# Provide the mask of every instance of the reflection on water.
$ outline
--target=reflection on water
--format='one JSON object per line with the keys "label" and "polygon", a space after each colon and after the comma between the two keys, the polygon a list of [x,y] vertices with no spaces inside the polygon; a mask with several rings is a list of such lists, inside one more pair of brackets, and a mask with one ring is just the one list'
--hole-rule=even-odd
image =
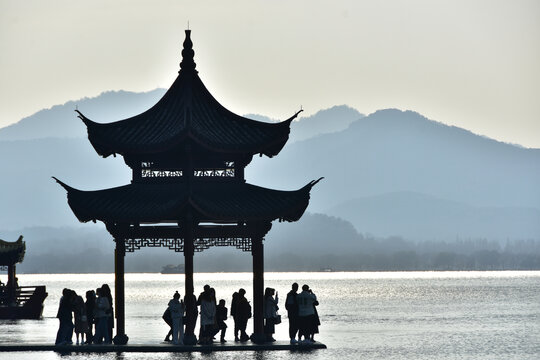
{"label": "reflection on water", "polygon": [[[305,354],[286,351],[197,354],[93,354],[91,359],[231,359],[236,358],[259,359],[329,359],[416,359],[420,358],[471,359],[483,358],[496,359],[536,359],[540,351],[540,272],[388,272],[354,273],[331,272],[325,273],[265,273],[265,286],[273,287],[279,292],[281,313],[285,314],[283,302],[292,282],[308,283],[320,300],[319,312],[322,324],[318,338],[330,348]],[[126,274],[126,331],[130,338],[130,343],[160,343],[167,332],[167,328],[161,317],[168,301],[176,289],[183,294],[184,283],[182,274]],[[106,283],[114,287],[114,274],[27,275],[20,274],[19,283],[26,285],[46,284],[49,295],[45,302],[44,319],[40,321],[24,320],[13,322],[0,322],[0,343],[53,343],[59,322],[55,317],[62,288],[68,287],[80,294]],[[252,273],[200,273],[193,276],[197,294],[207,282],[215,288],[218,299],[225,299],[229,308],[232,293],[242,286],[251,300]],[[284,315],[284,322],[276,327],[276,339],[287,340],[287,321]],[[36,354],[26,353],[0,354],[9,355],[8,359],[34,359]],[[61,358],[55,353],[39,353],[40,360]],[[89,357],[82,354],[60,357],[69,360]],[[231,340],[232,320],[228,320],[227,338]]]}

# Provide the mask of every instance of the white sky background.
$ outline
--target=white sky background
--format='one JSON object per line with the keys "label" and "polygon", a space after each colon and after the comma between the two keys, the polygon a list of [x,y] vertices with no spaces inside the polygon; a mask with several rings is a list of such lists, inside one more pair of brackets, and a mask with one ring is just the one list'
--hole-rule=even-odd
{"label": "white sky background", "polygon": [[302,106],[306,116],[334,105],[347,104],[367,114],[382,108],[396,108],[416,111],[434,120],[464,128],[502,141],[540,148],[540,1],[507,0],[391,1],[372,0],[304,1],[130,1],[70,0],[40,1],[0,0],[0,128],[42,109],[84,97],[92,97],[109,90],[148,91],[158,87],[169,88],[177,74],[185,27],[190,23],[197,67],[203,81],[214,96],[225,106],[237,114],[256,113],[279,119],[286,119]]}

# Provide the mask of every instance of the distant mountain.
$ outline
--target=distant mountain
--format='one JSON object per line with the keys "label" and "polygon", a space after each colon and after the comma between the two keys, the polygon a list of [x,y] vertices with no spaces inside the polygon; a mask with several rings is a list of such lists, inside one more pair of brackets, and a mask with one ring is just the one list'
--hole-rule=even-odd
{"label": "distant mountain", "polygon": [[279,155],[271,159],[256,157],[246,170],[248,181],[262,185],[285,189],[300,187],[308,181],[324,176],[324,180],[315,187],[310,204],[310,211],[323,212],[350,199],[394,192],[409,191],[476,206],[515,207],[533,207],[540,210],[540,149],[525,149],[476,135],[468,131],[429,120],[415,112],[389,109],[378,111],[354,122],[345,130],[286,145]]}
{"label": "distant mountain", "polygon": [[80,224],[72,213],[67,204],[66,192],[55,183],[51,176],[56,176],[74,186],[84,189],[90,190],[127,184],[131,178],[131,171],[124,163],[121,157],[103,159],[97,155],[88,140],[83,138],[47,138],[43,139],[10,141],[0,141],[0,164],[2,164],[2,176],[0,176],[0,230],[15,229],[32,226],[75,226]]}
{"label": "distant mountain", "polygon": [[138,93],[123,91],[113,91],[105,92],[94,98],[85,98],[74,101],[70,101],[62,105],[56,105],[49,109],[44,109],[9,126],[0,129],[0,141],[7,140],[25,140],[52,137],[87,137],[86,128],[75,112],[77,108],[89,118],[97,122],[109,122],[123,119],[145,111],[159,100],[164,93],[165,89],[157,89],[149,92]]}
{"label": "distant mountain", "polygon": [[[27,245],[25,260],[17,269],[22,272],[31,273],[50,272],[54,273],[77,272],[113,272],[113,261],[114,243],[111,236],[101,223],[95,224],[90,223],[83,227],[30,227],[12,231],[2,231],[2,238],[12,242],[22,233]],[[369,251],[370,247],[349,222],[328,215],[306,213],[298,223],[275,222],[273,229],[265,239],[265,252],[268,259],[276,258],[277,265],[284,264],[293,269],[297,261],[306,262],[309,270],[318,270],[317,264],[309,263],[310,257],[331,255],[340,256]],[[206,250],[203,256],[195,256],[195,264],[197,271],[250,271],[252,264],[251,254],[233,248],[223,249]],[[126,271],[137,272],[159,272],[164,265],[183,263],[183,255],[165,249],[144,248],[126,256]],[[274,267],[276,271],[281,267]]]}
{"label": "distant mountain", "polygon": [[328,133],[332,133],[341,131],[347,128],[350,124],[365,116],[353,108],[344,105],[339,106],[335,106],[329,109],[321,110],[309,117],[301,117],[296,121],[291,124],[291,129],[289,141],[292,142],[304,140],[320,135]]}
{"label": "distant mountain", "polygon": [[440,199],[423,194],[408,192],[399,192],[375,196],[351,199],[326,211],[328,214],[340,217],[349,221],[360,231],[386,237],[398,235],[411,240],[422,241],[434,240],[443,241],[452,241],[458,239],[488,239],[503,242],[507,239],[540,239],[540,209],[525,208],[476,207],[462,203]]}
{"label": "distant mountain", "polygon": [[[313,189],[308,211],[337,216],[354,224],[354,231],[382,236],[397,235],[418,237],[419,232],[432,239],[451,236],[476,237],[507,236],[540,238],[537,221],[540,202],[540,150],[522,148],[488,139],[459,128],[444,125],[426,118],[415,112],[387,109],[365,116],[343,104],[293,122],[290,140],[279,155],[271,159],[256,156],[246,170],[247,182],[278,189],[296,189],[321,176],[326,178]],[[31,226],[81,226],[66,203],[66,194],[50,177],[57,176],[68,184],[81,189],[100,189],[130,183],[131,173],[121,157],[101,159],[86,139],[86,129],[73,111],[76,105],[89,117],[99,122],[118,120],[146,110],[158,100],[165,90],[159,89],[149,93],[108,92],[94,99],[84,99],[42,111],[0,130],[0,162],[3,166],[0,181],[0,232]],[[328,239],[342,220],[328,220]],[[291,231],[301,232],[300,228],[288,226]],[[353,235],[341,237],[355,242]],[[309,244],[298,242],[300,249]],[[259,120],[272,121],[260,115]]]}
{"label": "distant mountain", "polygon": [[[97,97],[81,99],[54,106],[49,109],[42,110],[13,124],[0,129],[0,141],[31,140],[51,137],[62,138],[86,138],[87,134],[85,125],[78,118],[74,110],[77,109],[96,122],[103,123],[121,120],[142,113],[158,102],[165,93],[166,89],[156,89],[149,92],[138,93],[125,91],[112,91],[104,92]],[[344,105],[320,111],[308,117],[300,117],[292,123],[289,142],[301,140],[326,133],[340,131],[346,128],[354,121],[364,116],[356,110]],[[259,121],[270,122],[279,121],[259,114],[247,114],[246,117]]]}
{"label": "distant mountain", "polygon": [[[300,116],[291,123],[291,130],[288,143],[304,140],[324,134],[338,132],[346,129],[353,122],[366,116],[356,110],[346,105],[340,105],[327,109],[321,110],[308,117]],[[257,114],[245,114],[246,117],[254,120],[266,122],[276,122],[286,120],[284,119],[273,119],[263,115]]]}

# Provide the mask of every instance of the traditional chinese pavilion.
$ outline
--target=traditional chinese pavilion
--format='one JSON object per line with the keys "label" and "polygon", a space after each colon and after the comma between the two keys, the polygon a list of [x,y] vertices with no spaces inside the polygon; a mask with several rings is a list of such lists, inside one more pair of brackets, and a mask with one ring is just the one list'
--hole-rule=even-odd
{"label": "traditional chinese pavilion", "polygon": [[264,123],[239,116],[224,108],[209,92],[199,77],[194,60],[190,30],[186,30],[179,75],[164,96],[149,110],[128,119],[105,124],[94,122],[79,112],[79,116],[87,127],[89,140],[98,154],[104,157],[122,155],[133,174],[131,184],[104,190],[84,191],[73,188],[57,180],[67,191],[68,203],[80,222],[102,221],[116,242],[115,259],[115,292],[117,321],[115,343],[126,343],[124,300],[124,255],[144,247],[165,247],[184,254],[185,272],[185,294],[193,295],[193,254],[215,246],[234,246],[253,255],[253,301],[254,341],[263,341],[263,304],[264,270],[263,239],[270,229],[272,220],[296,221],[301,217],[309,203],[310,191],[317,181],[312,181],[297,191],[278,191],[246,183],[243,170],[256,154],[272,157],[278,154],[288,140],[291,122],[299,113],[280,123]]}

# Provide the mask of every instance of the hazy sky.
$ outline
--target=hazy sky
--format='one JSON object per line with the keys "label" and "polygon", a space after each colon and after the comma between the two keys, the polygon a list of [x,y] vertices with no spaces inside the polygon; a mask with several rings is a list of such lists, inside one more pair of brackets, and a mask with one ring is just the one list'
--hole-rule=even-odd
{"label": "hazy sky", "polygon": [[386,0],[298,1],[127,1],[72,0],[38,1],[0,0],[0,128],[42,109],[84,97],[93,97],[107,90],[149,91],[158,87],[168,88],[176,76],[185,29],[189,20],[198,72],[208,88],[223,105],[238,114],[257,113],[280,119],[287,118],[302,105],[307,115],[334,105],[347,104],[366,114],[389,107],[416,111],[434,120],[461,127],[502,141],[540,148],[540,1],[505,0],[395,1]]}

